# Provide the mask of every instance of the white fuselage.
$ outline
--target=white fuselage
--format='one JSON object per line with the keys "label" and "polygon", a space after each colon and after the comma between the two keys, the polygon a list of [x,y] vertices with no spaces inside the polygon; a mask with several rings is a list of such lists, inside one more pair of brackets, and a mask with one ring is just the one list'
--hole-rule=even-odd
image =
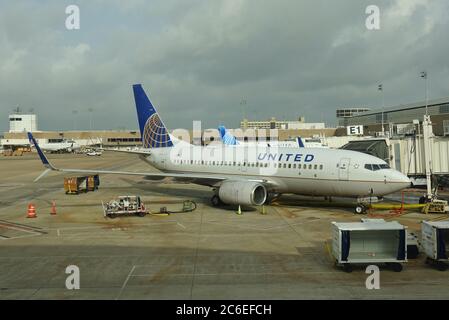
{"label": "white fuselage", "polygon": [[41,149],[45,151],[55,152],[60,151],[72,152],[73,151],[80,148],[79,144],[73,141],[64,141],[62,142],[48,143],[44,143],[40,144]]}
{"label": "white fuselage", "polygon": [[188,173],[201,173],[211,176],[215,175],[233,180],[252,180],[272,182],[268,190],[272,192],[308,195],[361,197],[366,196],[380,196],[402,190],[410,185],[410,180],[400,172],[389,168],[383,160],[369,155],[353,151],[346,150],[319,148],[296,148],[249,146],[216,146],[208,147],[194,146],[184,143],[180,143],[171,148],[162,148],[150,149],[150,155],[146,157],[147,161],[157,168],[165,172]]}

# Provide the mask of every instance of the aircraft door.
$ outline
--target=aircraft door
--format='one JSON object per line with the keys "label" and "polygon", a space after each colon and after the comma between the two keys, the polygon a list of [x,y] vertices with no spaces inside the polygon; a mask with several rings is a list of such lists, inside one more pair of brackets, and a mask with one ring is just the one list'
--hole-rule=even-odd
{"label": "aircraft door", "polygon": [[167,163],[169,160],[169,156],[165,150],[164,151],[160,153],[159,157],[160,169],[167,169]]}
{"label": "aircraft door", "polygon": [[342,158],[339,163],[338,166],[338,170],[339,180],[349,180],[349,173],[350,159],[348,158]]}

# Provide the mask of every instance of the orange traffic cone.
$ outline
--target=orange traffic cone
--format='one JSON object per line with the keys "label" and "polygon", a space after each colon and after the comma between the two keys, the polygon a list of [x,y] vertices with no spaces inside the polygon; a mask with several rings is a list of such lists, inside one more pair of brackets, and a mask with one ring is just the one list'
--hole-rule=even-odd
{"label": "orange traffic cone", "polygon": [[56,211],[56,204],[54,200],[52,202],[51,212],[50,213],[51,215],[55,215],[57,214]]}
{"label": "orange traffic cone", "polygon": [[29,204],[28,207],[27,218],[35,218],[37,217],[34,204]]}

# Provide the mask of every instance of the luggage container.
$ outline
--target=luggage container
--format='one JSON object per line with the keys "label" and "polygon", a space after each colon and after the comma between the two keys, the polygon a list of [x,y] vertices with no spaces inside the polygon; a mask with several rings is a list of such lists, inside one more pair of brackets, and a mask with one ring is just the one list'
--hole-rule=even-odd
{"label": "luggage container", "polygon": [[[418,237],[414,232],[409,232],[411,231],[407,230],[407,259],[415,259],[418,257],[420,244]],[[361,218],[361,222],[367,223],[365,222],[376,223],[383,223],[387,222],[383,219]]]}
{"label": "luggage container", "polygon": [[78,194],[82,192],[94,191],[97,190],[100,183],[99,176],[97,175],[93,175],[87,176],[64,177],[64,189],[66,194]]}
{"label": "luggage container", "polygon": [[333,234],[333,238],[332,253],[337,266],[341,266],[347,272],[351,272],[353,264],[385,264],[397,272],[402,271],[402,263],[407,261],[407,236],[406,227],[396,222],[368,221],[364,222],[360,222],[342,223],[332,222]]}
{"label": "luggage container", "polygon": [[427,257],[425,262],[436,266],[438,270],[443,271],[447,270],[448,266],[447,264],[448,260],[449,252],[449,221],[423,221],[421,230],[422,232],[422,246]]}
{"label": "luggage container", "polygon": [[88,176],[87,179],[87,191],[93,191],[97,190],[100,183],[99,177],[98,175],[94,175],[92,176]]}

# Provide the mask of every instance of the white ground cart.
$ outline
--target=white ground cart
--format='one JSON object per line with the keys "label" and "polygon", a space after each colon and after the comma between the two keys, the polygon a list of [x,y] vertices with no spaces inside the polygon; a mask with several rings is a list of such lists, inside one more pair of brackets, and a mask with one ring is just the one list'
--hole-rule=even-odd
{"label": "white ground cart", "polygon": [[137,216],[144,217],[148,213],[143,202],[141,200],[139,196],[119,196],[119,197],[110,201],[105,204],[102,202],[104,213],[104,217],[114,218],[120,216],[139,215]]}
{"label": "white ground cart", "polygon": [[341,266],[347,272],[351,272],[353,264],[363,264],[367,265],[372,264],[385,264],[391,267],[394,271],[398,272],[402,271],[402,263],[407,261],[407,236],[406,227],[396,222],[368,221],[360,222],[342,223],[332,222],[333,236],[332,253],[337,266]]}
{"label": "white ground cart", "polygon": [[436,266],[438,270],[443,271],[447,270],[448,266],[447,262],[449,262],[448,255],[449,257],[449,221],[423,221],[421,229],[422,233],[422,246],[427,257],[425,262],[432,264]]}

